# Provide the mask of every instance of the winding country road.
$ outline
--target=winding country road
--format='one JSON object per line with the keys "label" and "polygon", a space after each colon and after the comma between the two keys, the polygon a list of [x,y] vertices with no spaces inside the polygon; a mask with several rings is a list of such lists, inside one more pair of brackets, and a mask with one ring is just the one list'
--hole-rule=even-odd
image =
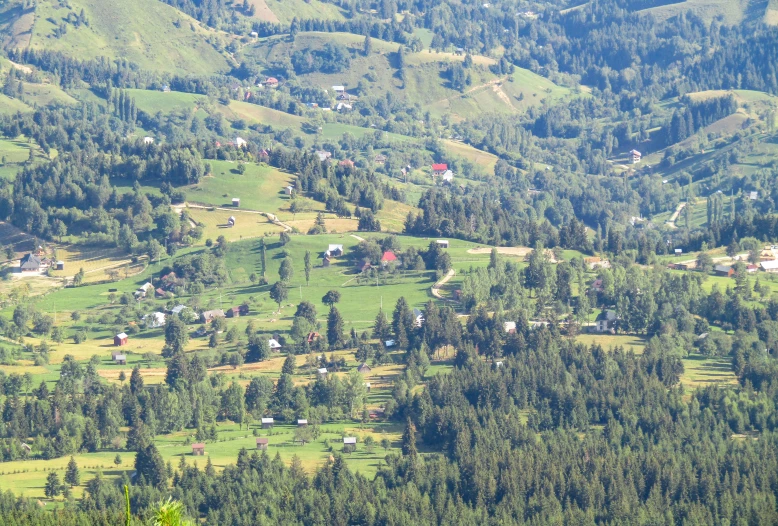
{"label": "winding country road", "polygon": [[431,293],[435,298],[446,301],[456,301],[448,298],[443,298],[440,293],[440,288],[452,278],[454,277],[455,273],[455,269],[450,269],[447,274],[431,287]]}

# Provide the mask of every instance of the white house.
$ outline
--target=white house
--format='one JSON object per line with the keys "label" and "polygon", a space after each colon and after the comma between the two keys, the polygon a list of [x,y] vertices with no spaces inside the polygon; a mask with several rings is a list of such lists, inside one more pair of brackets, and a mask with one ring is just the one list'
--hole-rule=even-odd
{"label": "white house", "polygon": [[636,164],[640,162],[642,157],[642,153],[634,149],[629,152],[632,164]]}
{"label": "white house", "polygon": [[606,332],[610,331],[614,329],[616,324],[617,318],[615,311],[611,310],[607,310],[600,313],[597,317],[595,321],[595,330],[598,332]]}
{"label": "white house", "polygon": [[240,205],[240,198],[232,198],[232,205],[235,207],[239,207]]}
{"label": "white house", "polygon": [[327,251],[325,253],[326,256],[334,257],[338,257],[344,254],[343,244],[330,244]]}
{"label": "white house", "polygon": [[336,107],[337,111],[350,110],[354,107],[350,104],[339,102]]}
{"label": "white house", "polygon": [[275,339],[272,338],[268,340],[268,346],[271,351],[279,351],[282,347],[280,343]]}
{"label": "white house", "polygon": [[508,334],[512,334],[516,333],[516,322],[512,321],[507,321],[503,323],[504,328],[504,332]]}
{"label": "white house", "polygon": [[767,260],[769,261],[764,261],[760,263],[761,268],[766,272],[773,273],[778,273],[778,260]]}
{"label": "white house", "polygon": [[413,312],[414,323],[416,327],[420,327],[423,325],[424,321],[424,317],[422,311],[414,307]]}
{"label": "white house", "polygon": [[258,32],[254,31],[253,31],[249,33],[252,38],[257,38],[258,36]]}
{"label": "white house", "polygon": [[345,87],[341,85],[336,85],[331,87],[336,94],[341,94],[345,93]]}
{"label": "white house", "polygon": [[453,182],[454,176],[453,171],[451,170],[447,170],[442,174],[441,179],[445,182],[449,182],[449,183]]}
{"label": "white house", "polygon": [[234,142],[236,146],[237,147],[241,148],[245,147],[247,143],[244,139],[240,137],[236,137],[235,141]]}
{"label": "white house", "polygon": [[165,325],[166,317],[165,313],[159,312],[155,312],[148,315],[144,315],[142,318],[148,328],[156,328]]}
{"label": "white house", "polygon": [[749,195],[749,199],[752,200],[757,200],[758,198],[758,192],[756,191],[751,191]]}
{"label": "white house", "polygon": [[178,304],[180,305],[177,305],[171,309],[171,313],[175,315],[179,315],[186,307],[186,306],[182,304]]}
{"label": "white house", "polygon": [[321,376],[326,376],[328,372],[327,369],[328,368],[321,367],[323,368],[318,368],[317,373]]}
{"label": "white house", "polygon": [[394,347],[396,344],[395,340],[391,339],[390,340],[386,340],[384,343],[384,345],[388,348]]}
{"label": "white house", "polygon": [[449,241],[447,240],[436,240],[436,244],[441,248],[445,249],[449,248]]}
{"label": "white house", "polygon": [[147,136],[143,138],[144,145],[149,145],[153,144],[154,140],[152,137]]}

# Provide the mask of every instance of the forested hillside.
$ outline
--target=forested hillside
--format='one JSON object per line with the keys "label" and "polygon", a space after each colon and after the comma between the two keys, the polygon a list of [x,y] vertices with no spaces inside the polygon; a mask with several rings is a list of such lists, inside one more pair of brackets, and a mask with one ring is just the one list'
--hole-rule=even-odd
{"label": "forested hillside", "polygon": [[715,525],[778,524],[778,34],[771,2],[704,0],[505,1],[464,3],[453,0],[247,0],[0,1],[0,525],[231,524],[618,524]]}

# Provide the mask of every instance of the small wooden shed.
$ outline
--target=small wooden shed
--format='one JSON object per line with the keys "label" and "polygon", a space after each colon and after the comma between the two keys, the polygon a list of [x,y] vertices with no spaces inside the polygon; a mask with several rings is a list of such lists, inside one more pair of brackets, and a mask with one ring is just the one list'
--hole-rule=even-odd
{"label": "small wooden shed", "polygon": [[122,346],[127,345],[128,341],[128,335],[124,332],[117,334],[114,338],[114,345],[117,346]]}
{"label": "small wooden shed", "polygon": [[269,439],[267,438],[262,438],[258,437],[257,439],[256,437],[256,446],[258,450],[267,450],[268,448]]}
{"label": "small wooden shed", "polygon": [[196,456],[203,456],[205,453],[205,443],[195,443],[193,444],[192,445],[192,454]]}
{"label": "small wooden shed", "polygon": [[274,423],[274,419],[271,417],[263,417],[261,420],[261,425],[263,429],[269,429],[273,427]]}

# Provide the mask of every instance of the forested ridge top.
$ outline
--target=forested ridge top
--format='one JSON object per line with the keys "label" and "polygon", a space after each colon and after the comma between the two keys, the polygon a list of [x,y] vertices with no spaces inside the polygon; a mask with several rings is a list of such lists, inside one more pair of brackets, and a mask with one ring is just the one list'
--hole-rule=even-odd
{"label": "forested ridge top", "polygon": [[6,524],[489,524],[778,524],[778,217],[777,32],[773,2],[750,0],[437,1],[421,0],[117,0],[0,0],[0,244],[0,523]]}

